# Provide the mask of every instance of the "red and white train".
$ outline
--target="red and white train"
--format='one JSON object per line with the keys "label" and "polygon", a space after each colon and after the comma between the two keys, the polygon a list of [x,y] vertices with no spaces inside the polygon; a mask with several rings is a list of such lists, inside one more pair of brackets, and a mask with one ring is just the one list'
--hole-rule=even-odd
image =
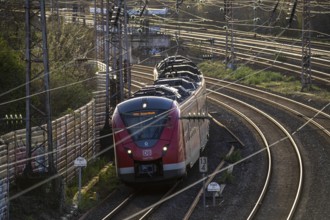
{"label": "red and white train", "polygon": [[176,179],[186,175],[187,171],[196,162],[207,143],[209,132],[209,120],[207,120],[206,92],[204,79],[202,74],[191,60],[181,56],[172,56],[163,60],[155,67],[154,71],[155,81],[153,85],[147,86],[136,92],[133,97],[117,105],[112,118],[115,157],[118,177],[123,181],[128,183],[149,182]]}

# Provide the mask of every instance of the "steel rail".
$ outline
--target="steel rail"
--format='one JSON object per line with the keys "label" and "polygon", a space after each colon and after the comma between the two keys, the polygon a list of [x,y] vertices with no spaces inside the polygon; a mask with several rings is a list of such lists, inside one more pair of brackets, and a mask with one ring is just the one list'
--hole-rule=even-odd
{"label": "steel rail", "polygon": [[[243,85],[230,82],[223,80],[207,77],[205,77],[207,83],[216,86],[221,86],[224,88],[250,96],[278,106],[281,108],[293,113],[294,114],[299,115],[307,121],[311,123],[318,128],[328,136],[330,137],[330,130],[313,119],[317,114],[323,117],[328,120],[330,120],[330,115],[326,113],[319,109],[317,109],[307,105],[285,97],[265,91],[255,88],[250,87]],[[281,100],[292,104],[297,105],[297,109],[299,108],[303,108],[307,110],[312,112],[313,118],[309,117],[301,112],[294,109],[293,108],[281,103]],[[256,92],[259,94],[254,94],[251,92]],[[267,96],[261,96],[265,94]],[[276,101],[274,99],[275,97]]]}
{"label": "steel rail", "polygon": [[[198,192],[194,200],[190,206],[190,207],[186,213],[183,219],[183,220],[187,220],[192,216],[193,212],[195,209],[202,196],[203,192],[205,192],[205,188],[203,186]],[[207,179],[205,183],[205,187],[206,186],[213,180],[215,176],[223,166],[224,166],[225,162],[223,159],[219,164],[214,170],[211,174],[206,177],[202,178],[205,179]],[[234,149],[234,148],[233,145],[229,151],[226,156],[229,156],[233,153]],[[212,119],[214,120],[213,117]]]}
{"label": "steel rail", "polygon": [[[301,74],[301,71],[298,66],[292,64],[279,61],[251,55],[243,53],[237,52],[234,53],[237,55],[239,55],[241,60],[250,61],[274,68],[275,68],[293,73],[297,74],[297,75]],[[325,78],[322,78],[314,75],[312,76],[312,80],[317,80],[326,84],[330,85],[330,78],[330,74],[329,74],[319,71],[314,70],[313,72],[316,73],[324,75],[324,76],[329,78],[329,79]],[[222,54],[220,53],[216,50],[215,49],[213,50],[214,54]],[[206,49],[210,50],[212,48],[207,46],[202,46]],[[293,68],[295,68],[299,70],[293,70]],[[193,46],[193,44],[190,45]]]}
{"label": "steel rail", "polygon": [[[299,150],[297,146],[294,144],[296,153],[298,154],[297,158],[298,158],[300,170],[299,174],[300,174],[297,192],[293,203],[287,218],[289,219],[292,218],[295,208],[296,210],[297,202],[298,202],[301,191],[302,182],[303,172],[301,157],[299,154]],[[262,192],[259,197],[256,203],[249,216],[249,218],[252,218],[258,210],[262,200],[266,193],[269,180],[269,178],[266,179],[268,179],[265,184],[263,188]],[[290,140],[290,141],[294,143],[293,139],[292,138],[288,132],[282,127],[282,131],[284,129],[283,133],[287,133],[286,134]],[[150,74],[144,73],[141,71],[143,74],[141,75],[149,75],[149,79],[150,78]],[[238,110],[231,108],[229,105],[228,107],[233,111],[237,111]],[[144,69],[144,67],[140,68],[143,69]],[[149,69],[147,66],[146,69]],[[142,76],[145,77],[147,76]]]}
{"label": "steel rail", "polygon": [[[272,117],[266,113],[257,108],[242,101],[223,94],[207,89],[210,93],[214,93],[214,94],[222,96],[241,104],[246,106],[251,109],[252,109],[265,117],[273,123],[286,135],[286,139],[288,139],[291,143],[296,153],[297,158],[299,165],[299,178],[298,185],[296,193],[293,204],[292,205],[288,214],[287,219],[291,219],[297,206],[299,198],[301,193],[303,177],[303,169],[302,158],[300,154],[299,149],[289,132],[278,122]],[[248,218],[248,219],[252,219],[253,217],[257,212],[260,207],[261,202],[264,197],[266,194],[266,190],[263,190],[256,204],[250,214]],[[274,144],[273,144],[269,146],[273,146],[278,143],[276,141]],[[278,141],[280,141],[284,139],[283,137],[282,139]]]}
{"label": "steel rail", "polygon": [[125,199],[114,209],[110,212],[104,217],[101,219],[104,220],[111,219],[112,218],[122,209],[136,196],[136,193],[133,193],[131,194]]}

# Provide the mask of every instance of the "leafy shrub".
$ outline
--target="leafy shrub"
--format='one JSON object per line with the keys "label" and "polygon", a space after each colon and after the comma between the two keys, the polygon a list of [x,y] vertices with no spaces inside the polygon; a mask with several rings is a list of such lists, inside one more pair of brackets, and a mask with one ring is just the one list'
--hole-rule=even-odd
{"label": "leafy shrub", "polygon": [[229,184],[234,182],[234,176],[230,171],[229,173],[226,169],[226,171],[224,171],[218,180],[219,183],[222,184]]}
{"label": "leafy shrub", "polygon": [[225,161],[229,163],[234,163],[240,160],[241,158],[242,160],[242,158],[240,150],[235,150],[231,153],[233,154],[231,154],[225,158]]}

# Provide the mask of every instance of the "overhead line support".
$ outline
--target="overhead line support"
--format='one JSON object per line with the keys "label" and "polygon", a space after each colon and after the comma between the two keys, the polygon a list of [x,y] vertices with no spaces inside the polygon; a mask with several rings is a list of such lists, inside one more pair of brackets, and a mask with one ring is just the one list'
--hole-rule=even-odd
{"label": "overhead line support", "polygon": [[225,62],[226,68],[228,68],[235,69],[235,58],[234,47],[233,24],[233,15],[232,0],[224,0],[224,7],[226,26],[226,43]]}
{"label": "overhead line support", "polygon": [[[32,152],[36,150],[37,148],[42,147],[48,152],[48,166],[44,165],[43,166],[48,168],[47,172],[51,175],[56,173],[54,158],[54,154],[52,132],[51,112],[50,101],[50,75],[48,55],[46,22],[45,9],[45,0],[41,0],[37,2],[30,0],[25,0],[25,29],[26,37],[25,41],[26,45],[26,108],[26,151],[27,161],[24,173],[29,175],[33,173],[32,166]],[[43,109],[38,109],[34,112],[42,114],[41,118],[44,120],[38,121],[36,120],[41,116],[37,116],[30,110],[38,108],[37,106],[33,106],[31,98],[31,79],[37,79],[39,78],[43,81],[44,89],[41,93],[45,96],[40,99],[44,101]],[[44,142],[33,147],[31,142],[32,138],[32,121],[37,121],[36,123],[41,129],[46,131],[47,138]],[[32,64],[40,67],[40,60],[42,60],[43,66],[42,65],[43,70],[39,73],[32,73]],[[42,39],[31,39],[37,34],[32,34],[33,31],[41,33]],[[33,52],[38,50],[38,48],[42,48],[42,53],[38,58],[38,54],[33,54]],[[46,128],[41,127],[45,122]],[[43,73],[44,74],[43,78],[39,76]],[[38,9],[38,11],[32,11],[32,9]],[[35,24],[36,22],[40,23]]]}
{"label": "overhead line support", "polygon": [[302,67],[301,80],[302,86],[301,90],[303,91],[305,89],[310,90],[311,86],[311,31],[310,33],[311,27],[310,6],[310,0],[303,0],[303,10],[302,15],[303,13],[302,24]]}

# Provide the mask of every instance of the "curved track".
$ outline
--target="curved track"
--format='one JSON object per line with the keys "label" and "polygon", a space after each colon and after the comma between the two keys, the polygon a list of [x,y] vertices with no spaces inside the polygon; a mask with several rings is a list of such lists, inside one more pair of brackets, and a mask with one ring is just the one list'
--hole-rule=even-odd
{"label": "curved track", "polygon": [[[242,117],[251,124],[259,133],[263,137],[264,143],[268,152],[268,170],[265,181],[259,196],[248,217],[249,220],[255,217],[262,219],[269,217],[273,219],[281,219],[286,218],[290,220],[296,209],[301,190],[303,174],[303,168],[300,154],[297,146],[290,134],[284,129],[282,125],[270,116],[254,107],[248,104],[224,95],[214,91],[209,90],[209,99],[233,111]],[[201,188],[191,207],[188,211],[184,219],[188,219],[197,205],[203,191]],[[211,182],[213,175],[207,181],[207,183]],[[220,164],[217,170],[221,168],[223,164]],[[269,143],[271,143],[272,148],[269,147]],[[235,109],[240,109],[239,111]]]}
{"label": "curved track", "polygon": [[[266,35],[260,35],[256,38],[244,32],[235,31],[234,49],[236,59],[247,64],[253,65],[257,64],[259,66],[284,71],[289,74],[301,75],[301,50],[301,41],[285,38],[274,37]],[[214,56],[223,58],[226,50],[226,32],[212,29],[200,28],[206,26],[202,23],[200,27],[193,27],[194,24],[186,23],[182,23],[178,32],[178,25],[172,24],[163,24],[155,21],[155,25],[158,25],[162,27],[162,32],[166,34],[178,36],[181,39],[183,39],[183,45],[199,49],[205,53],[213,54]],[[323,84],[330,85],[330,74],[329,70],[330,66],[328,47],[329,49],[329,44],[318,42],[314,42],[312,50],[312,56],[311,60],[312,64],[311,74],[313,82],[318,82]],[[213,46],[210,43],[210,39],[214,40]]]}
{"label": "curved track", "polygon": [[166,197],[172,193],[177,187],[179,183],[179,181],[167,189],[159,190],[154,188],[151,192],[148,188],[144,188],[131,194],[124,199],[119,205],[115,207],[107,214],[102,218],[103,220],[112,219],[138,219],[140,220],[147,219],[150,214],[157,209],[158,205],[161,204],[162,199]]}
{"label": "curved track", "polygon": [[[296,148],[289,149],[286,147],[291,145],[289,140],[297,140],[301,145],[301,131],[307,126],[314,128],[313,133],[321,139],[328,140],[328,145],[330,140],[329,131],[329,103],[321,107],[313,107],[294,100],[257,89],[224,81],[211,78],[207,78],[207,83],[212,90],[220,91],[222,93],[230,92],[231,96],[237,97],[237,99],[246,100],[254,105],[258,105],[254,102],[260,102],[273,107],[272,107],[275,112],[279,109],[289,116],[291,116],[295,123],[291,123],[287,121],[283,122],[279,122],[285,127],[289,127],[296,123],[299,125],[293,129],[289,128],[285,135],[283,132],[277,136],[269,137],[269,142],[273,147],[270,149],[279,149],[285,152],[290,150],[290,154],[295,154]],[[304,215],[309,215],[303,211],[306,205],[313,207],[312,201],[306,197],[306,193],[313,198],[318,198],[317,195],[321,192],[315,192],[315,196],[307,193],[310,189],[312,182],[313,168],[308,167],[307,174],[303,179],[302,176],[303,170],[298,172],[302,174],[293,178],[297,180],[296,183],[290,184],[284,180],[278,179],[275,187],[278,187],[276,192],[280,192],[289,185],[294,185],[290,194],[290,210],[289,210],[282,206],[281,201],[277,206],[281,209],[287,209],[282,214],[281,218],[292,218],[295,209],[299,209],[298,217],[305,213]],[[282,166],[277,173],[284,172],[285,176],[286,174],[288,167],[302,166],[301,158],[294,156],[290,157],[292,160],[286,157],[281,158],[281,155],[280,158],[287,162],[287,166]],[[149,73],[149,79],[152,72],[151,67],[138,67],[132,72],[137,71],[140,79],[144,78],[147,79]],[[264,215],[270,217],[267,214],[269,210],[263,214],[265,212],[260,210],[257,212],[251,212],[250,218],[255,215],[252,213],[257,213],[256,217]],[[270,210],[275,209],[275,201],[273,197],[269,202],[274,206]],[[260,204],[260,200],[256,202],[255,211]],[[266,126],[261,122],[260,126],[267,127],[271,128],[271,125]],[[262,204],[265,204],[268,196],[265,196]],[[277,174],[273,174],[271,177],[277,179]],[[272,134],[274,128],[267,131]],[[268,192],[274,193],[274,190],[265,190]],[[302,195],[299,200],[299,192],[301,191]],[[281,165],[282,161],[274,164]],[[287,143],[280,147],[279,144]],[[278,198],[276,193],[272,195]],[[304,146],[304,151],[306,152],[306,146]],[[302,186],[302,181],[307,184],[303,185]],[[241,109],[241,107],[237,107],[236,109]],[[304,155],[305,157],[309,157],[309,155]],[[328,150],[323,147],[324,151]],[[321,200],[322,201],[326,202],[326,200]],[[277,153],[272,154],[276,155]]]}
{"label": "curved track", "polygon": [[261,219],[269,218],[274,219],[290,219],[295,210],[301,189],[303,170],[301,159],[298,148],[290,134],[284,129],[282,125],[270,116],[256,108],[248,104],[213,91],[209,96],[212,100],[239,114],[247,120],[254,123],[256,127],[260,130],[265,137],[266,147],[270,147],[271,157],[269,160],[269,166],[267,176],[265,179],[265,183],[258,199],[248,218],[249,219],[255,216]]}
{"label": "curved track", "polygon": [[[290,219],[297,216],[301,216],[301,212],[306,209],[306,205],[311,206],[312,201],[306,198],[306,193],[312,187],[310,178],[313,174],[309,167],[307,174],[303,176],[303,161],[298,148],[304,147],[301,138],[298,134],[307,125],[315,129],[315,133],[326,140],[330,140],[329,131],[329,121],[330,117],[328,108],[329,104],[321,108],[312,107],[290,99],[257,89],[211,78],[207,78],[209,98],[211,102],[217,103],[216,105],[233,112],[241,117],[256,130],[261,138],[264,147],[232,165],[235,166],[248,158],[252,162],[255,155],[260,154],[268,158],[268,165],[267,172],[263,174],[263,185],[258,185],[259,195],[254,196],[255,199],[240,209],[241,219]],[[132,71],[133,77],[139,81],[133,81],[136,86],[144,86],[144,82],[152,81],[152,67],[134,66]],[[291,129],[289,123],[276,114],[271,116],[275,111],[282,111],[300,124],[297,128]],[[134,211],[139,213],[133,216],[138,216],[153,207],[163,202],[159,196],[150,206],[139,211]],[[202,216],[194,211],[195,208],[191,208],[190,212],[192,220],[196,216]],[[315,198],[318,194],[312,195],[307,193],[308,196]],[[196,205],[201,203],[197,201],[192,203]],[[164,199],[169,200],[172,195]],[[273,112],[267,108],[273,108]],[[140,202],[134,202],[135,206]],[[225,211],[220,208],[219,212]],[[264,154],[266,150],[270,153]],[[225,199],[230,201],[230,197]],[[326,199],[322,201],[326,204]],[[196,194],[195,197],[201,197]],[[223,204],[225,208],[226,201]],[[271,106],[266,107],[262,105]]]}

